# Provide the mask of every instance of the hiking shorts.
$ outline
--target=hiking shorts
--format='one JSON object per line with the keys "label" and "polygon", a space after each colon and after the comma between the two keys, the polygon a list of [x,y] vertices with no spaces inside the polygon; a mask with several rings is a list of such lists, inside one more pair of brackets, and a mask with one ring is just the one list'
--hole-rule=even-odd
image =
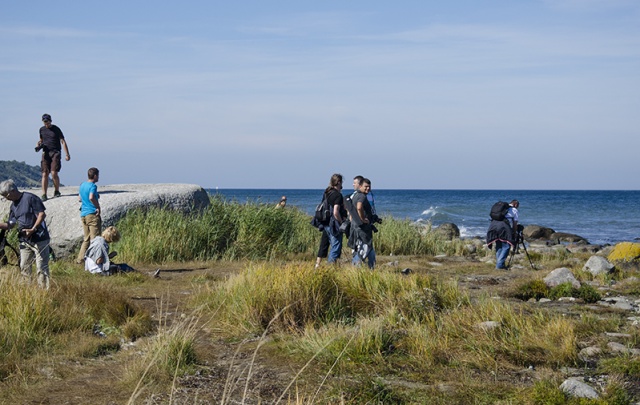
{"label": "hiking shorts", "polygon": [[61,150],[56,150],[58,151],[53,151],[43,152],[42,156],[41,165],[41,169],[43,173],[59,172],[61,169]]}

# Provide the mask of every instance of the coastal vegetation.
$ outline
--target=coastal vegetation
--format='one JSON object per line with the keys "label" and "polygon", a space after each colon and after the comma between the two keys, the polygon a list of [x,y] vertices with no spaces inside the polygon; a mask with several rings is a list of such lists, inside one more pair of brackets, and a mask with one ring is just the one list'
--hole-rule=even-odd
{"label": "coastal vegetation", "polygon": [[0,182],[9,179],[13,179],[16,185],[20,188],[39,187],[42,177],[40,165],[34,166],[30,165],[24,162],[10,161],[4,161],[0,160]]}
{"label": "coastal vegetation", "polygon": [[[132,211],[118,224],[118,228],[125,237],[117,246],[124,260],[136,263],[160,263],[188,261],[227,260],[279,260],[303,257],[309,259],[317,250],[321,233],[310,225],[310,216],[296,208],[278,210],[269,205],[254,203],[239,204],[214,195],[210,205],[202,211],[190,213],[178,213],[158,208]],[[429,231],[429,227],[417,226],[409,221],[385,217],[382,224],[378,225],[379,232],[375,236],[376,252],[383,256],[455,254],[462,254],[465,245],[459,240],[446,241]]]}
{"label": "coastal vegetation", "polygon": [[[581,269],[589,255],[554,251],[532,255],[538,269],[571,268],[583,285],[578,289],[566,283],[549,289],[542,280],[548,271],[535,271],[517,262],[511,272],[498,271],[482,260],[494,254],[482,248],[470,251],[468,241],[442,239],[427,227],[386,217],[375,235],[379,266],[373,271],[344,263],[313,268],[320,233],[309,224],[310,217],[295,208],[279,209],[256,203],[240,204],[212,196],[210,208],[185,214],[159,209],[132,211],[116,225],[125,237],[112,248],[118,251],[118,260],[131,264],[140,271],[112,277],[94,277],[70,261],[52,263],[53,286],[47,293],[22,282],[15,269],[0,268],[0,389],[3,403],[28,403],[46,398],[53,404],[72,398],[89,398],[92,403],[177,403],[402,404],[629,404],[640,399],[640,358],[627,352],[607,353],[608,335],[620,336],[626,348],[640,345],[640,330],[625,320],[625,312],[590,306],[605,295],[620,294],[640,295],[637,271],[630,267],[597,277]],[[571,369],[597,384],[599,399],[574,399],[558,388]],[[583,357],[581,350],[588,346],[604,349],[596,359]],[[554,300],[543,306],[541,297]],[[161,277],[152,277],[158,267]]]}

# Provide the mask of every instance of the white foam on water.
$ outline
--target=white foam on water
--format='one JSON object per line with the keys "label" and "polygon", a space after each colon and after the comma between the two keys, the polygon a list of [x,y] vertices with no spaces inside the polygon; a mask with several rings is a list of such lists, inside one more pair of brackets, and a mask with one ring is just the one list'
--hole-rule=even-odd
{"label": "white foam on water", "polygon": [[426,216],[427,216],[430,218],[436,215],[438,213],[437,209],[440,208],[436,206],[436,207],[431,206],[430,208],[424,211],[423,211],[421,215]]}

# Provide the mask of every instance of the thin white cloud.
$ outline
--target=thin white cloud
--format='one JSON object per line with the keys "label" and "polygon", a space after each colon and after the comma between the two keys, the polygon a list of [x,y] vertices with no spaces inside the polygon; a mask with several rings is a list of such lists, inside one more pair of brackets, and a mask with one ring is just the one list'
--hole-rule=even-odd
{"label": "thin white cloud", "polygon": [[542,2],[552,9],[579,12],[597,12],[605,10],[626,9],[637,9],[638,3],[636,0],[542,0]]}

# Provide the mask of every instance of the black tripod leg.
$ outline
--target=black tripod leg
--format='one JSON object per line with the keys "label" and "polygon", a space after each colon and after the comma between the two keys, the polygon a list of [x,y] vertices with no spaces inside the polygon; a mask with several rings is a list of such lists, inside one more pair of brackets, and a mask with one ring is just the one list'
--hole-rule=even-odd
{"label": "black tripod leg", "polygon": [[536,270],[535,265],[534,265],[530,256],[527,250],[523,240],[522,245],[525,251],[527,257],[530,263],[532,269]]}
{"label": "black tripod leg", "polygon": [[515,254],[515,248],[512,248],[510,251],[510,255],[509,260],[506,266],[507,270],[509,267],[510,269],[511,263]]}

